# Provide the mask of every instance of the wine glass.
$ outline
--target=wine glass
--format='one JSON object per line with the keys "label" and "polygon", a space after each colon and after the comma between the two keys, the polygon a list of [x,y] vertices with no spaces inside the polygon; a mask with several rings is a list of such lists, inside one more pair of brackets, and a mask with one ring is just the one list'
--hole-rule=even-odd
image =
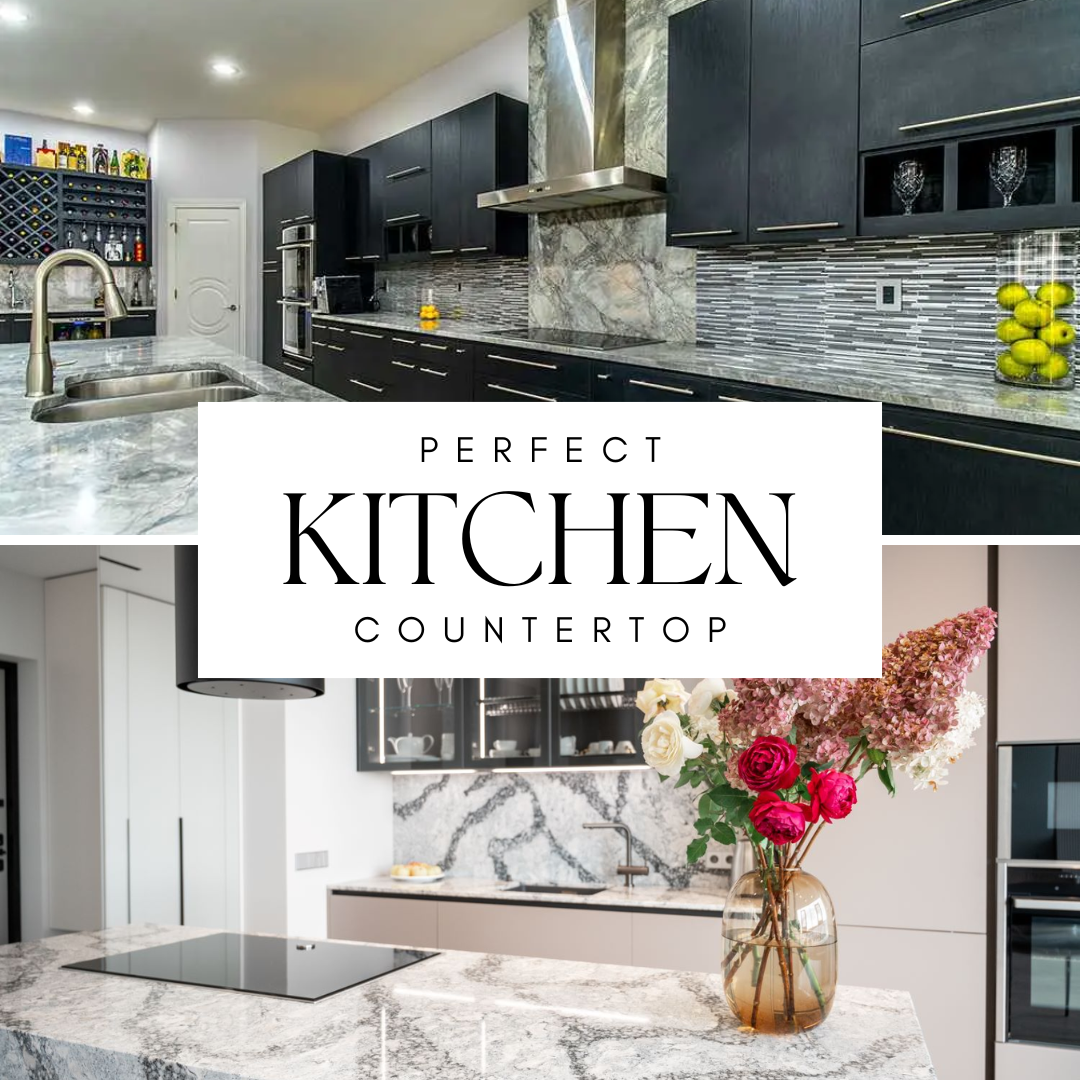
{"label": "wine glass", "polygon": [[411,699],[412,689],[415,679],[411,678],[398,678],[397,681],[398,688],[402,695],[404,708],[410,711],[412,706]]}
{"label": "wine glass", "polygon": [[997,149],[992,153],[990,163],[990,176],[995,187],[1004,200],[1004,207],[1011,206],[1014,195],[1027,176],[1027,148],[1012,146],[1004,146]]}
{"label": "wine glass", "polygon": [[893,177],[893,190],[903,203],[905,216],[912,216],[914,204],[921,194],[925,183],[925,167],[917,160],[904,160],[898,166]]}

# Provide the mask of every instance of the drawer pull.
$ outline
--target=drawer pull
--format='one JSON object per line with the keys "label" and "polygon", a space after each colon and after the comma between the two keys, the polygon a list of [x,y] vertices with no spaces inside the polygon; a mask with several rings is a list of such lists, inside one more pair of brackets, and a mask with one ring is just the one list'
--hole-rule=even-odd
{"label": "drawer pull", "polygon": [[445,378],[448,376],[448,372],[442,371],[421,367],[421,372],[425,374]]}
{"label": "drawer pull", "polygon": [[607,374],[598,374],[597,379],[602,381],[606,381],[610,380],[611,376]]}
{"label": "drawer pull", "polygon": [[355,379],[349,379],[350,383],[366,390],[379,394],[384,394],[384,388],[377,387]]}
{"label": "drawer pull", "polygon": [[1080,468],[1080,461],[1073,460],[1023,451],[953,439],[889,427],[883,427],[883,433],[960,448],[969,449],[1045,463]]}
{"label": "drawer pull", "polygon": [[274,268],[265,268],[261,271],[265,275],[276,274],[280,273],[280,269],[276,267]]}
{"label": "drawer pull", "polygon": [[743,402],[747,399],[743,399],[735,397],[720,395],[718,395],[717,399],[718,401],[733,402]]}
{"label": "drawer pull", "polygon": [[338,333],[347,333],[346,329],[342,326],[328,325],[327,327],[331,332]]}
{"label": "drawer pull", "polygon": [[329,347],[326,343],[319,341],[312,340],[312,344],[314,347],[325,348]]}
{"label": "drawer pull", "polygon": [[384,340],[384,335],[352,330],[348,332],[354,336],[356,336],[380,341]]}
{"label": "drawer pull", "polygon": [[497,384],[487,384],[487,388],[491,390],[539,401],[550,402],[556,402],[557,399],[538,395],[507,387]]}
{"label": "drawer pull", "polygon": [[441,345],[432,343],[422,342],[420,344],[422,348],[444,352],[449,351],[449,346]]}
{"label": "drawer pull", "polygon": [[1052,911],[1074,913],[1080,912],[1080,901],[1061,899],[1052,899],[1015,897],[1012,905],[1018,910],[1039,911]]}
{"label": "drawer pull", "polygon": [[362,256],[363,261],[376,261],[381,259],[381,256],[377,254],[371,254]]}
{"label": "drawer pull", "polygon": [[415,370],[416,366],[415,364],[411,364],[397,360],[393,360],[391,365],[410,370]]}
{"label": "drawer pull", "polygon": [[417,343],[415,339],[407,339],[395,337],[391,340],[395,343],[411,346],[415,346]]}
{"label": "drawer pull", "polygon": [[298,219],[292,218],[285,219],[280,219],[280,225],[287,225],[292,223]]}
{"label": "drawer pull", "polygon": [[630,379],[629,385],[662,391],[691,397],[695,396],[695,391],[689,389],[683,388],[641,380]]}
{"label": "drawer pull", "polygon": [[803,231],[840,228],[842,227],[841,222],[832,222],[800,223],[792,224],[776,225],[757,227],[756,231],[760,233],[765,233],[789,231]]}
{"label": "drawer pull", "polygon": [[517,358],[512,358],[497,354],[489,354],[488,359],[517,365],[543,369],[553,371],[559,371],[559,365],[526,360]]}
{"label": "drawer pull", "polygon": [[386,181],[391,182],[421,173],[425,171],[425,167],[421,165],[417,165],[385,176]]}
{"label": "drawer pull", "polygon": [[420,220],[422,216],[419,212],[391,218],[385,220],[387,225],[392,225]]}
{"label": "drawer pull", "polygon": [[455,249],[437,249],[430,252],[431,256],[440,256],[451,255],[455,254]]}
{"label": "drawer pull", "polygon": [[284,366],[293,370],[306,373],[308,371],[305,367],[291,363],[288,361],[282,361]]}
{"label": "drawer pull", "polygon": [[361,256],[347,256],[345,261],[361,261],[368,257],[366,256]]}
{"label": "drawer pull", "polygon": [[1080,103],[1080,95],[1049,100],[950,117],[902,126],[898,130],[902,133],[965,122],[996,117],[1028,111],[1051,108]]}
{"label": "drawer pull", "polygon": [[479,246],[475,247],[466,247],[461,249],[463,254],[474,253],[481,253],[489,250],[489,246]]}
{"label": "drawer pull", "polygon": [[699,231],[677,232],[671,234],[673,239],[735,235],[736,230],[732,229],[719,229],[717,230],[705,230]]}
{"label": "drawer pull", "polygon": [[344,352],[345,348],[341,346],[331,344],[327,346],[331,351]]}
{"label": "drawer pull", "polygon": [[967,4],[978,2],[978,0],[939,0],[941,1],[930,5],[910,12],[904,13],[899,17],[903,20],[908,20],[917,19],[956,7],[961,4]]}

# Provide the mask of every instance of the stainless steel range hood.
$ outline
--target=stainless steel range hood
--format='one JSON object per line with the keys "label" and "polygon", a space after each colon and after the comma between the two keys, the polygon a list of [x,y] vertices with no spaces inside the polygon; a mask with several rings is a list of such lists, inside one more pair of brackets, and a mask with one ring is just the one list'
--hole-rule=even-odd
{"label": "stainless steel range hood", "polygon": [[626,0],[550,0],[547,27],[547,172],[549,179],[478,196],[478,207],[523,213],[552,212],[663,198],[666,192],[666,179],[626,166],[625,128]]}

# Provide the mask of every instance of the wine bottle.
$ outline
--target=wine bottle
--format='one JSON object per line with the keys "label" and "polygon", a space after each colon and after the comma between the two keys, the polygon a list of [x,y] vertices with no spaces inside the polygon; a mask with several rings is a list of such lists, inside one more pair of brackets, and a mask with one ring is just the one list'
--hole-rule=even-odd
{"label": "wine bottle", "polygon": [[108,170],[110,176],[116,177],[120,176],[120,162],[116,151],[114,148]]}

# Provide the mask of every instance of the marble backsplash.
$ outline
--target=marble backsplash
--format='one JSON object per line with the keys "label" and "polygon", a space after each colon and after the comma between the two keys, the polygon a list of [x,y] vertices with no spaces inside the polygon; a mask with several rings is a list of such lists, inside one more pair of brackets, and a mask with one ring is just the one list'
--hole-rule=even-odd
{"label": "marble backsplash", "polygon": [[696,807],[689,789],[676,789],[651,770],[615,772],[487,773],[394,777],[394,862],[418,860],[442,865],[449,876],[524,880],[529,883],[623,883],[615,870],[625,857],[624,839],[613,830],[584,830],[584,822],[621,821],[632,830],[634,862],[649,866],[650,874],[638,883],[676,887],[728,887],[728,850],[713,845],[704,862],[690,869],[686,863],[686,847],[695,834]]}
{"label": "marble backsplash", "polygon": [[[90,267],[83,265],[64,265],[54,270],[49,280],[49,305],[56,308],[73,307],[90,309],[100,286],[100,279]],[[14,270],[16,293],[22,307],[30,308],[36,266],[0,267],[0,305],[6,309],[9,305],[9,273]],[[139,277],[142,306],[152,305],[153,272],[150,268],[115,267],[113,272],[118,286],[125,300],[130,301],[135,279]]]}

